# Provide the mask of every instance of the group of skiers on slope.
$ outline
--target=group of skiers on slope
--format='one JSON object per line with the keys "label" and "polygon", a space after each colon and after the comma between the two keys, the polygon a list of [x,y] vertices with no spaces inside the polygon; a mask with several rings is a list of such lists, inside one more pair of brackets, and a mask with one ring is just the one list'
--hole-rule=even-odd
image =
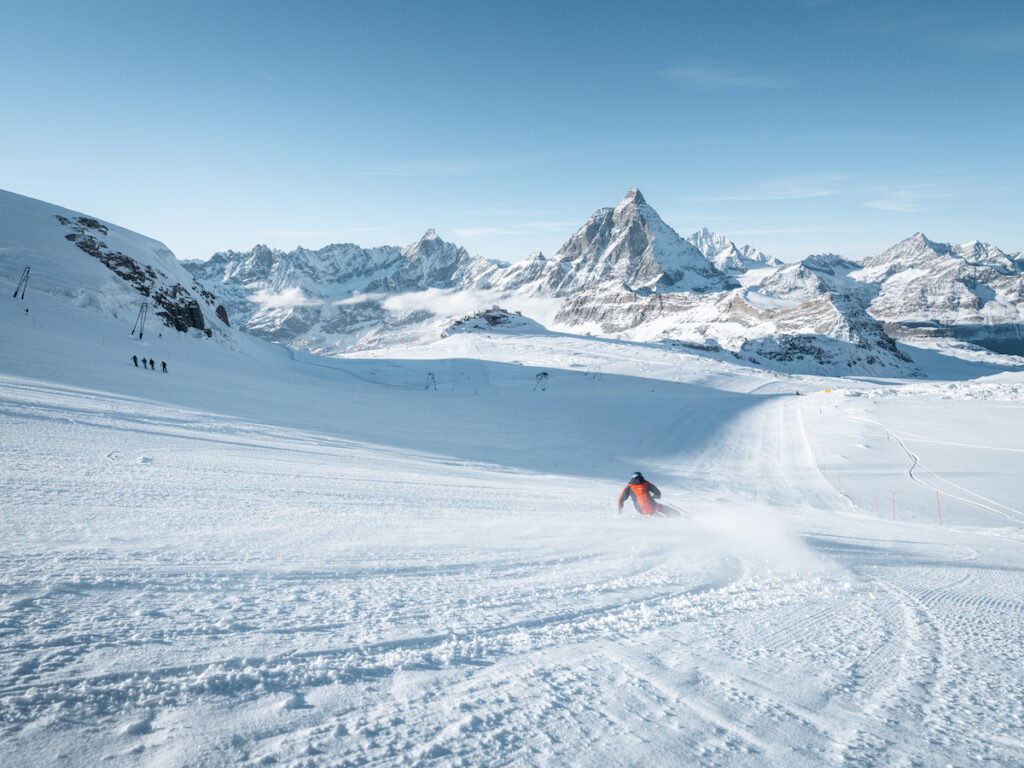
{"label": "group of skiers on slope", "polygon": [[[155,362],[151,357],[148,361],[149,370],[155,370]],[[139,367],[139,359],[136,354],[131,357],[135,367]],[[161,361],[162,372],[167,373],[167,365],[165,361]],[[147,360],[144,356],[141,361],[143,370],[147,368]]]}
{"label": "group of skiers on slope", "polygon": [[662,495],[659,489],[652,483],[646,480],[640,472],[635,472],[631,477],[619,496],[617,504],[619,513],[621,513],[626,500],[631,499],[637,512],[643,515],[652,516],[680,516],[680,511],[657,501]]}

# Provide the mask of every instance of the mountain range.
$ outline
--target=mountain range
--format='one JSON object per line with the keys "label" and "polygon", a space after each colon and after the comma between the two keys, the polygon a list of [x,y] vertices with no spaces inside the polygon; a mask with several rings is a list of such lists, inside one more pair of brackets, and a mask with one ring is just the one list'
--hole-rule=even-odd
{"label": "mountain range", "polygon": [[[35,264],[32,284],[86,307],[133,316],[143,300],[150,303],[163,328],[228,337],[240,330],[291,347],[329,356],[378,347],[435,341],[457,325],[461,332],[498,332],[507,327],[607,336],[631,341],[688,347],[700,353],[791,372],[917,376],[909,344],[984,349],[1003,354],[1024,354],[1024,253],[1009,254],[989,244],[941,245],[918,233],[860,264],[832,254],[813,255],[789,264],[704,229],[684,238],[671,228],[634,187],[615,206],[598,209],[550,258],[537,252],[511,265],[474,255],[430,231],[406,247],[344,244],[285,252],[258,245],[246,252],[222,251],[204,262],[178,262],[164,244],[85,215],[8,192],[0,193],[0,261],[14,281],[21,266]],[[517,320],[512,324],[465,321],[497,306]]]}
{"label": "mountain range", "polygon": [[[672,229],[634,187],[614,207],[600,208],[549,258],[538,252],[512,265],[484,259],[439,238],[433,230],[406,248],[363,249],[352,245],[332,245],[318,251],[271,251],[260,245],[246,253],[230,251],[186,265],[200,283],[219,296],[242,327],[269,339],[324,354],[433,339],[453,320],[452,305],[464,306],[466,296],[484,309],[492,305],[534,316],[552,330],[613,336],[636,341],[678,343],[785,370],[914,375],[915,365],[896,342],[930,338],[967,342],[1003,353],[1024,354],[1024,258],[978,242],[959,247],[934,243],[918,233],[860,265],[832,254],[814,255],[789,264],[704,229],[684,238]],[[537,300],[547,300],[548,313],[537,313]]]}

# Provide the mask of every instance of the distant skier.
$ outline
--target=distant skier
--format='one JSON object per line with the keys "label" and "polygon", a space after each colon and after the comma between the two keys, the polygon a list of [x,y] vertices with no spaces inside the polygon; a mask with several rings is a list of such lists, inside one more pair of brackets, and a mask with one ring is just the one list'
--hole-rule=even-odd
{"label": "distant skier", "polygon": [[137,355],[133,355],[132,358],[135,367],[137,368],[139,367]]}
{"label": "distant skier", "polygon": [[151,357],[149,360],[150,371],[155,371],[155,363],[154,361]]}
{"label": "distant skier", "polygon": [[640,472],[635,472],[619,496],[617,505],[620,513],[626,500],[631,499],[637,512],[643,515],[679,516],[679,512],[673,508],[655,501],[661,498],[661,491],[653,484],[646,480]]}
{"label": "distant skier", "polygon": [[167,373],[167,365],[165,361],[161,361],[162,368],[162,372]]}

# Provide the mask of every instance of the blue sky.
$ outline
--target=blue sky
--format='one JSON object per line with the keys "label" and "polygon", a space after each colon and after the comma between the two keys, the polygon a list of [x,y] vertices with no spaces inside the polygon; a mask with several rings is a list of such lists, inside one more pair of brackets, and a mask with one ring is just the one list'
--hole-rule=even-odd
{"label": "blue sky", "polygon": [[1024,250],[1024,10],[1022,2],[951,2],[788,0],[691,3],[516,2],[100,2],[5,3],[0,14],[0,187],[96,215],[162,240],[182,258],[205,258],[218,249],[246,249],[259,242],[286,249],[345,241],[367,245],[411,243],[429,226],[477,254],[514,261],[537,249],[550,254],[598,207],[613,205],[633,185],[683,236],[703,225],[788,260],[827,250],[862,259],[919,230],[941,241],[987,240],[1011,251]]}

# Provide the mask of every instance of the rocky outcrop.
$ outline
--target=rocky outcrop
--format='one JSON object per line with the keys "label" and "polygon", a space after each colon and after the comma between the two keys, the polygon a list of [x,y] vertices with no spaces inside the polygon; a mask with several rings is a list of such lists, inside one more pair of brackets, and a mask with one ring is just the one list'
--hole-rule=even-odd
{"label": "rocky outcrop", "polygon": [[529,333],[544,333],[544,328],[534,321],[524,317],[520,312],[510,312],[499,307],[494,307],[469,315],[465,316],[447,326],[441,333],[441,337],[445,338],[454,333],[477,332]]}
{"label": "rocky outcrop", "polygon": [[213,333],[207,326],[200,304],[185,286],[172,280],[167,274],[109,247],[100,238],[109,234],[108,227],[92,218],[80,216],[73,219],[62,215],[56,215],[56,219],[67,231],[64,238],[76,245],[80,250],[99,261],[140,294],[153,302],[155,314],[163,319],[167,325],[181,332],[196,328],[209,336]]}

